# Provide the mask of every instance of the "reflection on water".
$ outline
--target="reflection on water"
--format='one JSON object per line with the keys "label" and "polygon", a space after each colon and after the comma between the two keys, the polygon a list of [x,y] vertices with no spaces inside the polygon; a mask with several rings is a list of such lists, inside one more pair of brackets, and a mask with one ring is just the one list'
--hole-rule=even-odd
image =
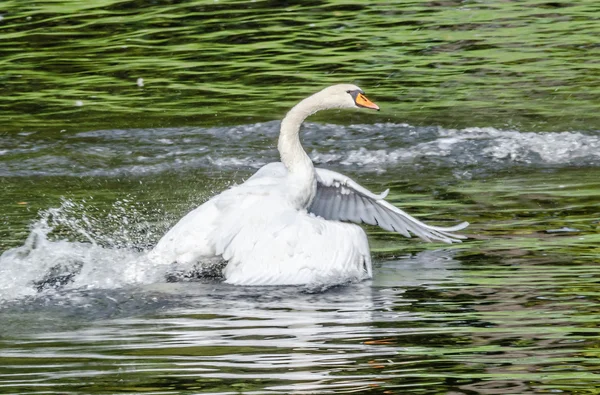
{"label": "reflection on water", "polygon": [[[598,329],[592,322],[599,317],[588,297],[563,288],[564,276],[513,272],[508,266],[496,272],[493,267],[501,263],[479,258],[476,269],[452,259],[453,254],[440,250],[394,260],[378,261],[374,280],[313,293],[299,287],[236,287],[218,283],[167,283],[110,291],[79,291],[10,304],[3,309],[0,384],[9,392],[109,393],[126,389],[153,393],[263,391],[282,393],[312,391],[400,391],[404,393],[528,393],[576,389],[594,381],[597,364]],[[560,307],[568,299],[569,310]],[[503,275],[502,284],[493,281]]]}

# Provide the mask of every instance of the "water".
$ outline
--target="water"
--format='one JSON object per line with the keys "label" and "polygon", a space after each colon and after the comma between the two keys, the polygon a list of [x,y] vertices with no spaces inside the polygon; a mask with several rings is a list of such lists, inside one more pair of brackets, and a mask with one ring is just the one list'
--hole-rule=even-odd
{"label": "water", "polygon": [[[596,2],[388,2],[382,3],[313,1],[300,3],[191,1],[174,4],[108,0],[96,3],[54,1],[0,2],[0,30],[3,40],[0,89],[0,392],[24,394],[204,393],[543,394],[596,394],[600,378],[599,305],[600,149],[597,76],[599,10]],[[197,281],[171,267],[154,267],[144,254],[184,213],[278,157],[275,148],[279,119],[293,103],[329,83],[357,82],[382,109],[380,113],[332,111],[312,118],[303,131],[304,145],[316,165],[345,173],[376,193],[390,188],[389,200],[422,220],[443,226],[469,220],[468,240],[460,245],[426,244],[367,227],[374,263],[374,279],[356,284],[298,287],[233,287],[211,278]]]}
{"label": "water", "polygon": [[104,0],[98,3],[47,0],[34,2],[0,1],[0,25],[4,48],[0,61],[2,90],[0,122],[7,130],[44,131],[79,130],[83,122],[86,130],[113,128],[118,117],[120,127],[242,124],[279,118],[293,103],[322,87],[339,82],[355,82],[385,106],[378,119],[382,121],[468,126],[512,126],[559,131],[574,129],[596,130],[600,124],[597,111],[599,92],[597,81],[600,30],[598,5],[596,0],[562,1],[529,0],[525,2],[447,1],[336,2],[326,1],[293,2],[193,0],[166,4],[129,0]]}
{"label": "water", "polygon": [[[279,131],[279,121],[227,127],[211,127],[111,130],[59,134],[50,139],[32,134],[0,137],[0,141],[7,149],[0,157],[0,176],[64,176],[97,177],[140,176],[160,174],[166,171],[188,171],[193,168],[216,176],[224,171],[255,171],[267,163],[279,160],[275,144]],[[447,129],[440,127],[416,127],[406,124],[391,124],[341,125],[308,123],[303,129],[303,144],[316,165],[337,168],[343,171],[359,171],[383,173],[400,168],[410,168],[428,172],[427,167],[454,169],[462,172],[509,169],[516,165],[533,168],[544,167],[600,166],[600,138],[597,133],[569,132],[542,133],[486,128]]]}
{"label": "water", "polygon": [[[598,379],[598,226],[598,175],[597,135],[583,132],[536,133],[488,128],[451,129],[392,124],[346,126],[308,123],[304,129],[305,145],[318,165],[342,171],[378,191],[391,186],[390,200],[427,221],[443,224],[469,220],[471,240],[459,245],[422,244],[368,228],[376,266],[372,281],[329,288],[294,287],[236,288],[212,279],[192,281],[168,268],[151,266],[143,253],[182,215],[217,191],[250,175],[257,167],[276,158],[274,146],[278,122],[230,127],[114,130],[62,134],[45,145],[30,135],[5,137],[6,145],[29,150],[45,160],[39,167],[6,153],[2,158],[4,214],[0,284],[2,301],[0,386],[8,393],[99,393],[130,392],[169,393],[293,392],[454,393],[573,393],[594,386]],[[77,161],[83,151],[89,153],[86,161]]]}

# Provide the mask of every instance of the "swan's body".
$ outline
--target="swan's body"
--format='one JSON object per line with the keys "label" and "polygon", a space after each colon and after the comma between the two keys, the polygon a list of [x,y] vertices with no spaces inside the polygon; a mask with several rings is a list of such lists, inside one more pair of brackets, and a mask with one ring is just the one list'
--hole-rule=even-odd
{"label": "swan's body", "polygon": [[459,241],[463,236],[450,233],[467,227],[467,222],[448,229],[429,226],[413,218],[384,200],[386,193],[377,196],[342,174],[322,169],[316,169],[299,142],[299,127],[306,117],[321,109],[362,107],[379,109],[365,97],[357,86],[344,84],[329,87],[302,101],[291,110],[282,121],[278,147],[282,161],[268,164],[246,181],[219,194],[189,213],[164,235],[149,255],[153,261],[163,263],[201,264],[215,257],[220,257],[228,262],[223,271],[227,283],[248,285],[303,284],[324,281],[340,282],[370,278],[372,274],[370,253],[366,234],[360,226],[340,221],[374,224],[410,237],[410,232],[427,241],[437,240],[449,243]]}

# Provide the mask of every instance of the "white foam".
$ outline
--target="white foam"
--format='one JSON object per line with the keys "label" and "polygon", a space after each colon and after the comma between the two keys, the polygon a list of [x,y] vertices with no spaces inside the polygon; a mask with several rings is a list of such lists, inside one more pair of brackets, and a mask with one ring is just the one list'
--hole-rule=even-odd
{"label": "white foam", "polygon": [[[451,167],[457,169],[468,166],[493,170],[517,165],[538,166],[600,166],[600,136],[575,131],[555,132],[526,132],[485,127],[481,128],[447,129],[440,127],[416,127],[404,124],[338,125],[307,123],[301,133],[302,142],[316,165],[334,164],[344,167],[352,167],[355,171],[382,172],[402,166],[415,166],[421,168]],[[106,176],[157,173],[174,169],[205,168],[211,170],[250,170],[279,159],[276,147],[279,122],[270,122],[227,127],[143,129],[135,130],[104,130],[64,135],[50,144],[43,139],[4,137],[0,165],[0,175],[63,175]],[[81,161],[79,155],[84,152],[89,161]]]}
{"label": "white foam", "polygon": [[516,162],[531,163],[534,159],[530,158],[532,153],[538,155],[542,162],[550,164],[560,164],[583,158],[600,160],[600,137],[576,132],[570,132],[542,133],[499,130],[494,128],[468,128],[460,130],[448,130],[440,129],[440,136],[447,136],[456,140],[455,144],[467,141],[485,140],[491,143],[481,152],[487,156],[499,160],[510,160]]}
{"label": "white foam", "polygon": [[[494,164],[501,165],[522,164],[543,166],[548,165],[568,165],[579,164],[596,166],[600,165],[600,137],[579,132],[559,132],[555,133],[523,132],[490,128],[446,129],[439,127],[434,135],[428,134],[429,140],[417,142],[406,147],[396,148],[370,149],[366,147],[344,151],[343,146],[338,149],[331,149],[327,152],[321,152],[317,149],[312,150],[311,157],[316,164],[338,163],[345,166],[358,166],[367,171],[384,171],[388,168],[401,164],[409,164],[424,159],[435,159],[438,165],[478,165],[489,167]],[[410,132],[410,138],[419,137],[413,128]],[[389,145],[406,145],[391,139]],[[394,125],[386,124],[389,133],[393,133]],[[397,125],[396,128],[406,128],[406,125]]]}
{"label": "white foam", "polygon": [[[94,218],[80,212],[84,206],[65,200],[61,207],[49,209],[41,213],[40,219],[34,223],[30,234],[22,246],[7,250],[0,257],[0,300],[12,300],[28,296],[34,296],[42,292],[52,292],[54,288],[67,289],[110,289],[129,285],[153,283],[164,279],[165,267],[158,267],[146,259],[146,253],[132,247],[136,244],[148,242],[141,235],[148,232],[137,232],[136,223],[131,223],[125,212],[135,217],[138,213],[127,206],[127,200],[115,203],[112,212],[101,218]],[[121,225],[104,236],[102,225],[110,222]],[[63,233],[70,233],[68,237],[57,238],[55,234],[57,230]]]}

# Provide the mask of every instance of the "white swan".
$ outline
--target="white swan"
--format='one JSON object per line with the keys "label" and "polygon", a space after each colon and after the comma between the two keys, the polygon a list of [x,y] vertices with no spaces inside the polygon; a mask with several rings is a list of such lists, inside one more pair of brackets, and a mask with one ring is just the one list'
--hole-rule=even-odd
{"label": "white swan", "polygon": [[379,110],[378,106],[365,97],[362,90],[355,85],[342,84],[329,87],[301,101],[288,112],[281,124],[278,146],[281,162],[267,164],[246,181],[219,194],[189,213],[164,235],[148,256],[155,262],[166,263],[201,264],[218,256],[228,262],[223,271],[226,283],[245,285],[268,285],[301,284],[325,281],[340,282],[370,278],[372,274],[370,253],[366,234],[360,226],[340,221],[371,224],[410,237],[410,232],[426,241],[436,240],[448,243],[457,242],[466,237],[450,233],[465,228],[468,222],[445,228],[426,225],[385,201],[387,191],[379,195],[372,193],[344,175],[328,170],[315,168],[302,146],[299,137],[299,129],[306,117],[320,110],[338,108],[366,108]]}

